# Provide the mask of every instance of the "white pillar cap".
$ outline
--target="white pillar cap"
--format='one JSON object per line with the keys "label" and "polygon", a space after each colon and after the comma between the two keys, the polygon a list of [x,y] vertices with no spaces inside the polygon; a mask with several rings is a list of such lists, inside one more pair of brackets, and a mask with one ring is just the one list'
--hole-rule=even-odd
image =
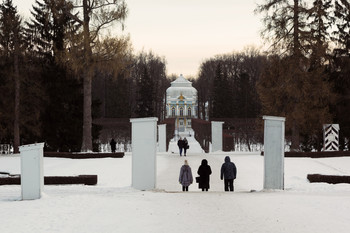
{"label": "white pillar cap", "polygon": [[267,115],[263,116],[263,119],[266,120],[283,121],[285,121],[286,118],[284,117],[270,116],[266,116]]}

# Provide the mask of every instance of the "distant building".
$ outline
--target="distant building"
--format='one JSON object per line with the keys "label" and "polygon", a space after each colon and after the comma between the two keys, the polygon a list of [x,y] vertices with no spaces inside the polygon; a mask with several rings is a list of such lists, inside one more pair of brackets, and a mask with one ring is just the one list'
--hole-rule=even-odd
{"label": "distant building", "polygon": [[166,118],[176,118],[175,126],[178,132],[184,132],[187,128],[191,128],[191,118],[198,118],[197,90],[193,87],[191,81],[186,80],[181,74],[175,81],[171,82],[171,86],[167,89],[166,94]]}

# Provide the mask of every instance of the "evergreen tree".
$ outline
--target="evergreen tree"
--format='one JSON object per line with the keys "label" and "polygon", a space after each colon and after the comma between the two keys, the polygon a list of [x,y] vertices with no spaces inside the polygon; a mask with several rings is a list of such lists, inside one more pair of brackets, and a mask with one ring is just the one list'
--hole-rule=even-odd
{"label": "evergreen tree", "polygon": [[255,84],[251,84],[247,73],[243,73],[239,75],[238,80],[237,86],[238,86],[237,98],[238,98],[237,104],[238,108],[239,109],[237,114],[239,118],[253,118],[257,116],[254,112],[254,107],[253,102],[254,104],[253,93],[253,88]]}
{"label": "evergreen tree", "polygon": [[30,51],[32,57],[39,58],[48,62],[46,63],[53,63],[53,59],[58,59],[57,54],[63,51],[65,35],[67,28],[75,28],[77,27],[68,16],[64,14],[63,9],[66,11],[71,11],[72,7],[68,4],[66,0],[36,0],[31,12],[32,13],[32,17],[30,21],[26,22],[25,35],[28,46],[28,51]]}
{"label": "evergreen tree", "polygon": [[310,27],[310,42],[309,46],[311,51],[310,61],[310,65],[309,72],[319,68],[322,68],[329,58],[328,51],[328,41],[330,40],[329,31],[331,29],[332,23],[334,19],[331,15],[332,0],[314,0],[313,5],[309,11],[309,17],[307,17],[311,20]]}
{"label": "evergreen tree", "polygon": [[337,41],[338,45],[336,52],[337,54],[342,55],[350,56],[350,2],[347,0],[339,0],[335,1],[335,21],[337,28],[337,30],[333,32],[334,36],[334,39]]}
{"label": "evergreen tree", "polygon": [[228,118],[232,116],[232,96],[230,92],[231,89],[228,81],[226,72],[223,72],[222,64],[218,63],[216,70],[216,73],[214,81],[213,94],[212,93],[213,98],[213,102],[212,103],[213,109],[211,117],[214,118]]}
{"label": "evergreen tree", "polygon": [[[324,28],[320,22],[322,14],[320,13],[324,8],[318,2],[311,12],[316,12],[313,16],[317,22],[316,31],[307,27],[307,18],[309,10],[302,1],[298,0],[289,1],[283,0],[267,0],[265,4],[260,5],[258,11],[265,12],[265,16],[264,20],[266,26],[265,33],[269,33],[274,48],[278,49],[277,53],[284,57],[281,59],[272,59],[266,71],[263,75],[259,83],[259,93],[263,104],[264,114],[275,114],[287,117],[286,127],[287,131],[291,131],[292,150],[299,150],[300,146],[300,135],[303,134],[313,135],[316,129],[321,129],[323,124],[330,120],[329,105],[332,99],[329,86],[324,77],[320,76],[323,72],[323,67],[316,69],[310,69],[312,64],[323,65],[319,58],[320,51],[324,51],[323,38],[316,38]],[[311,41],[318,41],[318,44],[311,43],[315,57],[311,56],[310,49],[306,49]],[[314,122],[313,114],[322,114],[322,118]],[[271,103],[280,103],[281,98],[284,104],[275,106]],[[271,92],[272,84],[277,86],[272,88],[277,92]],[[276,90],[281,88],[283,92]]]}
{"label": "evergreen tree", "polygon": [[36,77],[40,77],[42,81],[45,92],[45,101],[43,105],[45,109],[41,115],[41,119],[42,125],[41,136],[46,143],[47,150],[60,151],[77,151],[81,144],[82,130],[82,96],[80,90],[82,86],[81,82],[72,76],[67,72],[65,67],[57,63],[58,55],[64,51],[64,47],[65,33],[68,28],[74,27],[72,22],[61,9],[69,7],[65,0],[60,0],[56,1],[50,0],[43,0],[43,2],[37,0],[32,11],[32,19],[27,24],[25,31],[26,40],[30,45],[28,49],[31,60],[37,71]]}
{"label": "evergreen tree", "polygon": [[333,40],[337,42],[332,62],[331,72],[331,79],[334,89],[337,94],[337,98],[335,104],[331,107],[335,114],[334,122],[340,124],[341,129],[340,132],[340,149],[349,149],[349,144],[346,139],[350,139],[350,121],[347,113],[350,111],[350,78],[349,80],[350,74],[350,3],[346,0],[335,1],[335,19],[336,29],[333,33]]}
{"label": "evergreen tree", "polygon": [[[165,59],[160,57],[156,55],[151,52],[146,53],[142,52],[133,57],[133,63],[129,70],[130,70],[129,88],[129,101],[131,108],[131,113],[132,117],[136,117],[140,116],[140,102],[146,101],[144,97],[151,101],[149,107],[147,104],[147,109],[152,109],[150,116],[156,117],[160,120],[165,117],[165,98],[166,90],[170,85],[170,81],[166,75],[166,63]],[[147,86],[152,85],[149,87],[144,87],[145,85]],[[143,80],[147,80],[144,84]]]}
{"label": "evergreen tree", "polygon": [[146,66],[144,66],[143,71],[142,78],[138,80],[138,84],[137,105],[136,113],[137,117],[154,117],[153,101],[152,96],[153,98],[153,85],[148,70]]}
{"label": "evergreen tree", "polygon": [[[125,76],[125,73],[119,73],[116,79],[108,75],[105,79],[105,88],[103,88],[103,96],[105,102],[104,117],[113,118],[131,118],[131,109],[129,103],[129,95],[128,80]],[[103,80],[102,78],[98,80]]]}
{"label": "evergreen tree", "polygon": [[332,106],[332,113],[334,113],[334,123],[340,124],[340,138],[339,136],[340,144],[340,149],[345,150],[349,148],[349,143],[346,139],[350,138],[350,120],[349,116],[350,106],[350,78],[349,80],[350,74],[350,57],[344,56],[335,56],[332,61],[331,66],[332,64],[331,71],[331,83],[333,87],[334,92],[337,94],[335,103]]}
{"label": "evergreen tree", "polygon": [[[257,50],[250,48],[241,53],[237,53],[218,55],[202,63],[200,67],[199,76],[194,83],[194,87],[198,90],[198,95],[199,117],[204,119],[206,107],[206,103],[208,105],[210,117],[213,117],[213,102],[216,94],[226,96],[224,99],[225,104],[222,109],[225,109],[225,113],[219,113],[223,117],[233,117],[237,118],[246,117],[257,117],[260,113],[260,100],[259,100],[256,88],[256,83],[259,77],[264,64],[265,56],[260,55]],[[221,74],[223,75],[218,76],[218,64],[220,64]],[[223,83],[215,79],[219,77],[222,77]],[[214,90],[215,86],[219,91]],[[222,87],[218,88],[219,84]]]}
{"label": "evergreen tree", "polygon": [[20,59],[22,52],[23,39],[21,21],[20,16],[18,15],[16,7],[15,8],[11,0],[5,0],[0,6],[0,44],[2,52],[2,56],[4,60],[4,65],[7,66],[7,70],[6,75],[10,76],[13,80],[14,86],[14,91],[13,132],[14,140],[13,138],[14,153],[19,153],[20,137],[20,104],[21,81],[20,68]]}
{"label": "evergreen tree", "polygon": [[200,65],[199,72],[199,76],[197,81],[194,85],[198,92],[198,114],[199,118],[204,119],[205,119],[206,115],[206,108],[210,109],[209,110],[209,114],[213,113],[212,112],[212,95],[214,92],[212,91],[215,75],[216,77],[217,61],[213,58],[206,61],[205,61]]}

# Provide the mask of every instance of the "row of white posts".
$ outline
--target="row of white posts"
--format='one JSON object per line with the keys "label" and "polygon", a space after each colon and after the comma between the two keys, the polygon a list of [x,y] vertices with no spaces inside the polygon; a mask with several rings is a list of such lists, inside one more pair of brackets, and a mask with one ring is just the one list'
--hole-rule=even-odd
{"label": "row of white posts", "polygon": [[[132,186],[139,190],[150,190],[156,188],[156,163],[157,141],[157,118],[137,118],[130,120],[132,124]],[[285,118],[264,116],[265,123],[264,136],[264,165],[265,163],[264,186],[265,189],[284,189],[284,124]],[[40,199],[44,184],[43,167],[43,151],[44,143],[36,143],[38,144],[24,145],[19,148],[21,155],[21,177],[22,199],[25,200]],[[212,151],[222,150],[222,128],[223,122],[212,122]],[[158,129],[159,131],[159,151],[166,151],[166,130],[165,125],[160,125]]]}
{"label": "row of white posts", "polygon": [[[157,137],[157,118],[138,118],[136,119],[131,119],[132,127],[132,186],[137,189],[142,190],[150,190],[156,188],[156,159]],[[285,125],[284,127],[285,118],[281,117],[264,116],[263,118],[265,122],[264,135],[264,189],[284,189],[284,139]],[[212,121],[212,151],[222,151],[223,146],[222,133],[222,127],[224,122]],[[159,151],[166,151],[165,144],[166,132],[165,125],[161,125],[158,129],[159,133]]]}
{"label": "row of white posts", "polygon": [[[137,189],[142,190],[150,190],[156,188],[156,166],[157,132],[157,118],[136,118],[130,120],[132,124],[132,186]],[[221,151],[223,147],[222,138],[222,127],[224,122],[220,122],[212,121],[212,151]],[[159,141],[158,139],[159,148],[159,152],[166,152],[166,125],[159,125],[158,128]]]}

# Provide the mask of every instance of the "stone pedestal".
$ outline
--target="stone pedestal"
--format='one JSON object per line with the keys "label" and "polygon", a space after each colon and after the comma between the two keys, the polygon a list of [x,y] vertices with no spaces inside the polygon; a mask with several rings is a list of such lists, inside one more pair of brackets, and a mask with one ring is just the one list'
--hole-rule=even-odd
{"label": "stone pedestal", "polygon": [[212,152],[219,151],[223,151],[223,126],[224,122],[214,121],[211,122],[212,140]]}
{"label": "stone pedestal", "polygon": [[263,116],[264,122],[264,189],[284,189],[284,149],[285,127],[285,118],[283,117]]}
{"label": "stone pedestal", "polygon": [[129,120],[132,124],[132,186],[137,189],[142,190],[150,190],[156,188],[156,158],[157,136],[157,118],[136,118]]}
{"label": "stone pedestal", "polygon": [[43,151],[44,143],[37,143],[35,144],[31,144],[18,147],[20,152],[21,158],[21,180],[22,200],[32,200],[41,198],[41,194],[44,186],[43,163]]}
{"label": "stone pedestal", "polygon": [[158,144],[159,152],[165,152],[167,151],[166,144],[166,124],[160,124],[162,125],[158,125]]}

